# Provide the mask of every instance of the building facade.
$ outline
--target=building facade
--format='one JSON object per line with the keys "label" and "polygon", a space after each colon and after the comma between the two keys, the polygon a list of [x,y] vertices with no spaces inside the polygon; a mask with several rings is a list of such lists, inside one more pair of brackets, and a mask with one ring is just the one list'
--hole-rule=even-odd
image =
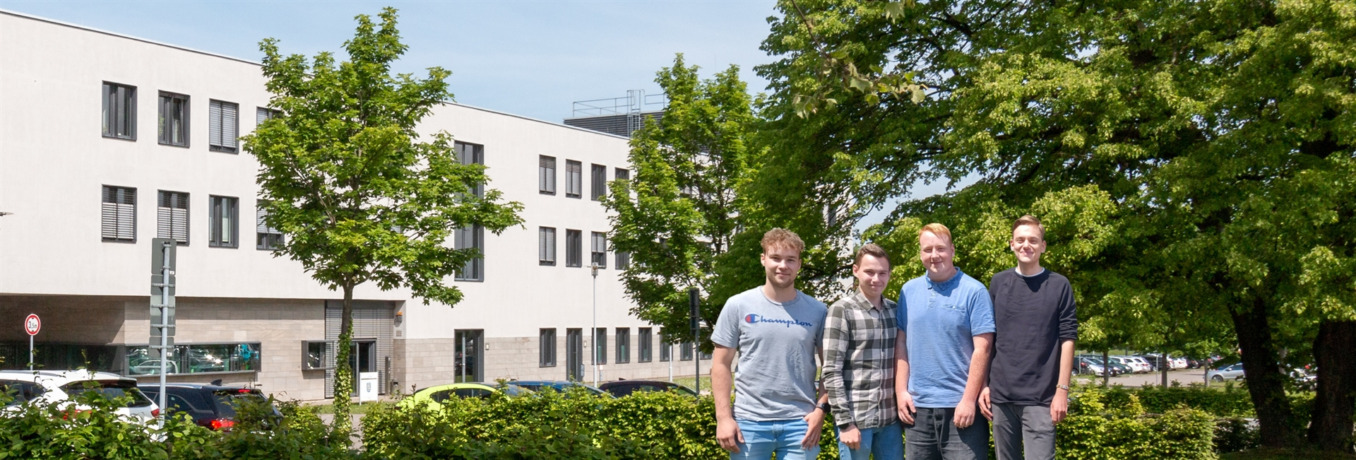
{"label": "building facade", "polygon": [[[87,367],[153,379],[161,363],[148,351],[152,238],[177,239],[176,348],[166,361],[170,380],[251,384],[285,398],[309,400],[331,397],[341,294],[318,284],[296,263],[272,251],[284,236],[262,224],[256,207],[258,162],[237,141],[270,113],[260,64],[0,10],[0,214],[0,288],[0,368],[26,368],[28,338],[20,324],[29,313],[39,314],[43,328],[35,338],[38,366],[52,369]],[[692,375],[691,347],[662,346],[660,330],[630,315],[619,274],[630,258],[608,248],[609,215],[599,200],[611,180],[629,177],[627,138],[450,103],[423,119],[419,131],[452,133],[463,160],[481,162],[504,199],[522,203],[524,224],[497,235],[475,229],[458,230],[454,245],[480,248],[486,257],[462,270],[453,282],[466,294],[459,305],[426,304],[405,290],[382,291],[369,282],[355,290],[355,363],[359,371],[379,373],[383,393],[393,393],[457,380],[574,379],[592,382],[595,356],[604,380]]]}

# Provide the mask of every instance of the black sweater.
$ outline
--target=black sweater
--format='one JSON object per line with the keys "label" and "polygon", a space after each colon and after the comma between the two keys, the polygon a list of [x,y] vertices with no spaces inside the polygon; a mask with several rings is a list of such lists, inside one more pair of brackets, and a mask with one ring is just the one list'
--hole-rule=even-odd
{"label": "black sweater", "polygon": [[989,374],[990,396],[993,403],[1008,403],[1022,405],[1047,405],[1051,403],[1056,389],[1060,360],[1060,342],[1065,339],[1076,339],[1078,326],[1074,298],[1070,284],[1066,277],[1048,270],[1031,277],[1020,276],[1014,268],[995,274],[989,284],[989,291],[993,303],[996,328],[994,354]]}

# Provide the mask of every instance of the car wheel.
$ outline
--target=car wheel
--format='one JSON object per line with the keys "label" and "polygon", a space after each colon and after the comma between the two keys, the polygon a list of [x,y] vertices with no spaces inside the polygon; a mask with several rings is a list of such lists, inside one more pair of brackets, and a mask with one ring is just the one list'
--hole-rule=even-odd
{"label": "car wheel", "polygon": [[1223,382],[1224,378],[1220,375],[1214,375],[1211,379],[1212,381],[1217,382]]}

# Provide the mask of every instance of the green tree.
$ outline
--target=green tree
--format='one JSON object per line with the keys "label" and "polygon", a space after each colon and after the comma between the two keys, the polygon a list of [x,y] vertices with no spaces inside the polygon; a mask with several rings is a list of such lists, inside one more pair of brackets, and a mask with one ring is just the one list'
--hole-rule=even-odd
{"label": "green tree", "polygon": [[[1302,362],[1317,356],[1320,387],[1309,435],[1313,443],[1335,451],[1350,445],[1354,362],[1337,358],[1356,344],[1356,295],[1352,287],[1354,186],[1356,76],[1356,18],[1348,1],[1147,1],[1010,3],[1001,1],[901,3],[846,0],[784,0],[764,49],[781,58],[759,69],[776,91],[763,114],[784,124],[780,136],[805,140],[771,150],[778,155],[813,159],[853,173],[778,180],[851,191],[860,206],[881,206],[904,196],[885,225],[868,233],[905,251],[919,223],[938,219],[957,229],[958,263],[981,278],[1012,262],[1003,258],[1004,223],[1027,211],[1042,215],[1051,226],[1051,268],[1068,273],[1078,295],[1085,343],[1186,351],[1239,346],[1266,445],[1295,445],[1303,423],[1294,419],[1279,361]],[[922,99],[825,76],[824,69],[849,66],[870,82],[910,80],[928,90]],[[980,178],[974,184],[938,197],[909,198],[907,187],[918,180],[956,181],[971,174]],[[805,110],[807,97],[826,101]]]}
{"label": "green tree", "polygon": [[627,295],[637,304],[632,314],[666,329],[666,337],[689,337],[688,288],[700,288],[702,316],[713,323],[716,312],[711,295],[718,281],[716,259],[730,251],[741,228],[740,209],[743,204],[738,192],[749,173],[754,117],[751,100],[735,65],[705,81],[699,79],[697,66],[687,66],[681,54],[676,55],[673,65],[658,72],[656,81],[666,93],[668,103],[659,122],[649,121],[632,135],[629,159],[636,175],[630,180],[615,181],[604,204],[614,212],[611,239],[614,250],[631,253],[632,263],[622,274]]}
{"label": "green tree", "polygon": [[343,292],[343,310],[335,376],[335,435],[338,442],[347,443],[353,378],[350,360],[353,289],[362,283],[375,282],[383,291],[407,286],[418,298],[453,306],[461,299],[461,291],[443,280],[480,255],[475,250],[453,250],[446,239],[457,228],[479,225],[496,233],[519,223],[520,203],[504,201],[497,190],[482,190],[488,179],[483,166],[460,162],[451,136],[445,131],[422,137],[414,128],[431,109],[452,98],[445,80],[450,72],[434,66],[424,79],[390,73],[391,64],[406,51],[396,27],[396,9],[385,8],[376,24],[367,15],[358,15],[355,36],[343,44],[350,60],[338,63],[330,52],[319,53],[309,62],[301,55],[281,55],[274,38],[261,41],[266,88],[273,94],[270,105],[280,113],[259,125],[254,133],[243,138],[245,148],[259,160],[260,207],[267,213],[266,222],[286,235],[275,255],[296,259],[320,283]]}

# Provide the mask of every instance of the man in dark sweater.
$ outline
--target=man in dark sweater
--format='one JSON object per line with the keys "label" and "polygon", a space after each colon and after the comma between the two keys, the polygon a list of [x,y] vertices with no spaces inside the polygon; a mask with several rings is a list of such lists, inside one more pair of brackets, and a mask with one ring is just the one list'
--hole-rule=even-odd
{"label": "man in dark sweater", "polygon": [[1065,417],[1078,326],[1074,297],[1069,281],[1063,276],[1045,269],[1040,264],[1040,258],[1046,249],[1043,227],[1035,217],[1029,215],[1019,218],[1013,225],[1010,247],[1017,259],[1017,267],[997,273],[989,284],[996,325],[995,351],[990,370],[989,385],[980,395],[981,409],[992,421],[995,448],[999,459],[1053,459],[1055,455],[1055,425]]}

